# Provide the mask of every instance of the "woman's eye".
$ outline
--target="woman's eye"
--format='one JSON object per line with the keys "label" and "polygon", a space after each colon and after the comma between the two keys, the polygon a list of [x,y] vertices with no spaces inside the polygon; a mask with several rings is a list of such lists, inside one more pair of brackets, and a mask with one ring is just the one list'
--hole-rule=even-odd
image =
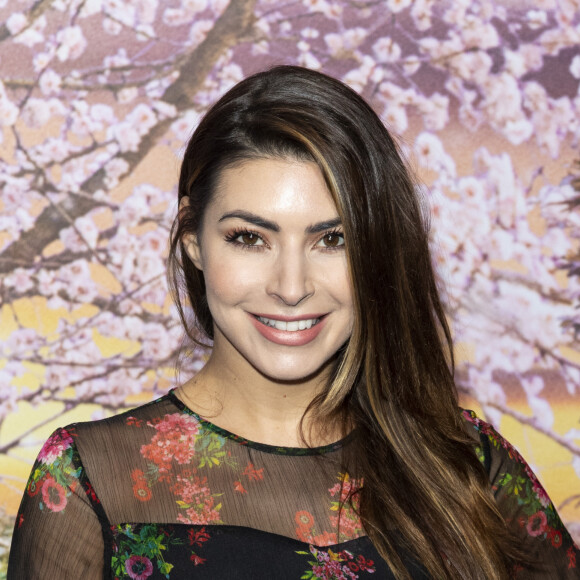
{"label": "woman's eye", "polygon": [[264,241],[258,234],[251,232],[242,232],[232,235],[228,241],[230,241],[246,246],[259,246],[264,245]]}
{"label": "woman's eye", "polygon": [[321,239],[317,244],[326,248],[334,248],[338,247],[343,246],[345,242],[344,239],[344,235],[339,233],[329,233],[324,236]]}
{"label": "woman's eye", "polygon": [[239,237],[244,244],[249,245],[257,245],[262,241],[260,237],[256,234],[247,232],[249,233],[247,233],[241,234]]}

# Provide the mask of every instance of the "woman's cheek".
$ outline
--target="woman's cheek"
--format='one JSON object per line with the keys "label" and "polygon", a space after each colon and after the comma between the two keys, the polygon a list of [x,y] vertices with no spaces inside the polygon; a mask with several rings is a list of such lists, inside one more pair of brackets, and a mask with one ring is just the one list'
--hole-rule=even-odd
{"label": "woman's cheek", "polygon": [[234,298],[238,297],[241,298],[250,290],[256,290],[260,285],[261,274],[260,269],[247,264],[240,265],[238,260],[223,260],[218,267],[210,268],[205,272],[206,286],[207,290],[222,299]]}

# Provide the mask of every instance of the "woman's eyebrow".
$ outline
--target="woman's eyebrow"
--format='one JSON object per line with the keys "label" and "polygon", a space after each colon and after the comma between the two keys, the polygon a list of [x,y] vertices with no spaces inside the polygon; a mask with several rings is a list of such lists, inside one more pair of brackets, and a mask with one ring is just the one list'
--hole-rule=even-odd
{"label": "woman's eyebrow", "polygon": [[[219,218],[218,223],[230,219],[241,219],[259,227],[272,231],[277,232],[281,230],[280,226],[276,223],[253,213],[243,210],[235,210],[224,214]],[[339,217],[309,225],[305,230],[307,234],[314,234],[322,232],[329,229],[335,228],[341,224],[341,219]]]}
{"label": "woman's eyebrow", "polygon": [[311,234],[321,233],[326,230],[335,228],[342,224],[340,217],[338,217],[329,220],[310,225],[306,229],[306,233]]}
{"label": "woman's eyebrow", "polygon": [[223,214],[217,222],[221,222],[233,218],[238,218],[268,230],[276,232],[280,232],[280,226],[274,222],[247,211],[241,210],[237,210]]}

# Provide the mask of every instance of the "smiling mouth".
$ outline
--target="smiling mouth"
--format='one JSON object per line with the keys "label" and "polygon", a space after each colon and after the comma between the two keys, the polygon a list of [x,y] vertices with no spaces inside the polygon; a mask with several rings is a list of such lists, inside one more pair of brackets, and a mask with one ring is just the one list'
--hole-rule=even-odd
{"label": "smiling mouth", "polygon": [[256,316],[257,320],[263,324],[278,329],[276,330],[295,332],[309,329],[317,324],[321,321],[321,318],[315,318],[290,321],[283,321],[260,316]]}

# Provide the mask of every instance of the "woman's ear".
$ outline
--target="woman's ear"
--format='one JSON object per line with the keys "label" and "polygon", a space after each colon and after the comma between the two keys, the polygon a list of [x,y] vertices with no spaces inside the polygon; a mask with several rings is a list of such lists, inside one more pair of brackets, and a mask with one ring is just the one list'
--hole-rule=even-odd
{"label": "woman's ear", "polygon": [[189,257],[193,263],[198,269],[203,271],[202,261],[201,254],[201,249],[199,245],[197,235],[193,234],[185,234],[182,238],[183,245],[186,252]]}
{"label": "woman's ear", "polygon": [[[203,270],[202,264],[201,251],[198,241],[198,237],[196,234],[188,233],[183,235],[182,242],[185,250],[188,256],[196,267],[200,270]],[[179,210],[181,211],[185,207],[189,206],[189,198],[185,196],[180,200]]]}

